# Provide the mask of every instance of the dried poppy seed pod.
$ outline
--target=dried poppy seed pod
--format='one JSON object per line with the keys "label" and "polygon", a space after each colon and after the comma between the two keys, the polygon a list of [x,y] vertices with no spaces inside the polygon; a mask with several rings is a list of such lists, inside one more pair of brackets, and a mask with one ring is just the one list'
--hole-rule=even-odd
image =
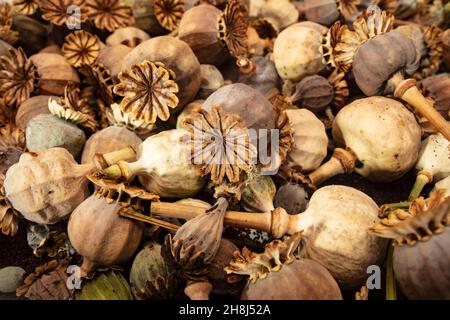
{"label": "dried poppy seed pod", "polygon": [[425,95],[434,99],[434,107],[446,120],[450,120],[450,74],[446,73],[444,74],[440,74],[423,79],[419,83]]}
{"label": "dried poppy seed pod", "polygon": [[355,171],[364,177],[372,181],[392,181],[399,178],[412,168],[417,160],[421,137],[421,129],[413,115],[399,101],[383,97],[375,96],[356,100],[345,107],[338,113],[333,124],[333,137],[338,144],[346,146],[355,154],[361,165],[356,167]]}
{"label": "dried poppy seed pod", "polygon": [[135,27],[126,27],[120,28],[114,31],[111,35],[106,38],[106,45],[113,47],[120,44],[125,45],[131,48],[135,47],[144,41],[150,39],[150,36],[144,31]]}
{"label": "dried poppy seed pod", "polygon": [[326,27],[310,22],[301,22],[290,26],[281,32],[275,41],[273,54],[275,65],[280,76],[284,80],[300,81],[304,76],[316,74],[321,71],[325,66],[322,61],[322,55],[319,50],[321,44],[322,32],[326,31]]}
{"label": "dried poppy seed pod", "polygon": [[[114,126],[110,126],[95,133],[87,140],[82,153],[81,159],[81,163],[92,163],[96,154],[103,154],[119,150],[131,145],[134,150],[138,150],[142,142],[142,140],[133,132],[124,127]],[[137,159],[133,158],[129,161],[134,161]]]}
{"label": "dried poppy seed pod", "polygon": [[42,114],[50,114],[48,107],[48,102],[50,98],[56,98],[55,96],[51,96],[39,95],[40,96],[35,96],[28,99],[23,102],[19,107],[16,114],[15,121],[16,125],[21,129],[25,130],[28,124],[28,122],[36,116]]}
{"label": "dried poppy seed pod", "polygon": [[263,94],[268,93],[272,88],[281,88],[281,80],[276,70],[274,63],[266,57],[255,56],[250,59],[254,66],[254,71],[249,74],[244,74],[240,73],[237,82],[245,84],[259,91]]}
{"label": "dried poppy seed pod", "polygon": [[[449,270],[450,258],[447,250],[450,239],[449,224],[450,198],[443,198],[444,190],[439,190],[432,193],[426,201],[422,198],[417,199],[411,206],[409,211],[397,210],[391,213],[389,217],[374,225],[369,231],[373,235],[393,240],[394,249],[393,256],[393,266],[395,274],[395,278],[401,289],[408,299],[450,299],[450,283]],[[431,275],[432,279],[426,282],[422,279],[429,279]]]}
{"label": "dried poppy seed pod", "polygon": [[198,171],[190,158],[191,154],[190,145],[181,140],[186,137],[187,131],[180,129],[164,131],[148,138],[144,141],[138,151],[138,161],[131,163],[120,161],[115,165],[104,170],[103,173],[112,178],[118,178],[122,177],[130,181],[134,176],[138,176],[145,189],[155,193],[163,197],[176,198],[185,198],[196,194],[202,187],[205,181],[204,177]]}
{"label": "dried poppy seed pod", "polygon": [[305,189],[301,184],[297,184],[289,182],[287,182],[278,188],[274,200],[274,206],[283,208],[288,214],[293,215],[297,214],[304,211],[307,207],[309,200],[308,194]]}
{"label": "dried poppy seed pod", "polygon": [[83,256],[82,273],[88,274],[93,271],[98,266],[107,266],[124,263],[132,256],[138,247],[143,233],[143,225],[139,222],[121,217],[118,213],[122,210],[123,204],[112,200],[110,201],[97,195],[92,195],[77,206],[70,217],[68,225],[68,235],[73,246],[79,254]]}
{"label": "dried poppy seed pod", "polygon": [[179,100],[178,108],[182,108],[188,103],[193,100],[199,89],[201,80],[200,65],[195,55],[186,43],[173,37],[167,36],[163,36],[153,38],[143,42],[131,51],[124,59],[122,63],[122,71],[130,69],[132,65],[141,63],[146,60],[148,61],[161,62],[175,73],[175,78],[179,88],[178,96]]}
{"label": "dried poppy seed pod", "polygon": [[25,135],[22,129],[18,128],[11,124],[8,124],[0,129],[0,152],[1,156],[0,161],[0,174],[5,174],[8,168],[13,164],[18,162],[21,154],[25,152]]}
{"label": "dried poppy seed pod", "polygon": [[338,1],[334,0],[304,0],[304,13],[308,21],[319,23],[323,25],[329,26],[330,25],[339,18],[340,14],[338,7]]}
{"label": "dried poppy seed pod", "polygon": [[201,75],[202,77],[201,82],[201,86],[199,92],[197,96],[200,99],[205,99],[214,92],[218,89],[223,86],[225,82],[223,77],[219,70],[213,65],[201,64]]}
{"label": "dried poppy seed pod", "polygon": [[186,129],[185,124],[184,126],[184,121],[187,117],[192,116],[193,111],[198,108],[202,108],[201,107],[205,100],[198,99],[200,100],[195,100],[187,105],[188,106],[184,107],[182,112],[178,115],[177,120],[176,129]]}
{"label": "dried poppy seed pod", "polygon": [[334,98],[334,91],[332,86],[327,79],[321,76],[317,75],[312,75],[304,78],[296,85],[296,89],[293,95],[288,99],[293,103],[300,107],[304,107],[316,113],[325,109],[326,106],[330,105]]}
{"label": "dried poppy seed pod", "polygon": [[9,51],[12,46],[10,45],[6,42],[0,39],[0,56],[7,56],[9,55]]}
{"label": "dried poppy seed pod", "polygon": [[275,240],[266,246],[264,253],[256,254],[245,248],[240,252],[236,252],[234,260],[224,270],[234,278],[240,275],[248,276],[247,284],[241,296],[241,300],[342,300],[342,296],[338,285],[329,272],[323,266],[316,262],[308,259],[298,259],[295,255],[301,239],[301,233],[297,233],[290,237],[286,237],[282,240]]}
{"label": "dried poppy seed pod", "polygon": [[86,136],[84,132],[74,124],[59,118],[51,114],[41,114],[32,118],[28,123],[26,128],[27,148],[30,151],[37,151],[57,147],[66,148],[75,158],[79,155],[86,141]]}
{"label": "dried poppy seed pod", "polygon": [[275,209],[273,203],[273,199],[275,195],[276,189],[275,185],[272,179],[268,176],[259,176],[254,179],[250,180],[247,186],[243,189],[240,202],[244,209],[250,212],[269,212]]}
{"label": "dried poppy seed pod", "polygon": [[206,4],[202,4],[189,9],[184,15],[180,22],[178,33],[178,38],[184,41],[189,45],[201,64],[221,65],[229,56],[220,42],[217,35],[218,21],[222,13],[222,11],[211,5]]}
{"label": "dried poppy seed pod", "polygon": [[94,278],[87,281],[86,283],[82,284],[81,290],[75,292],[74,296],[76,300],[133,300],[133,296],[129,285],[126,280],[120,272],[112,270],[105,272],[100,272],[94,276]]}
{"label": "dried poppy seed pod", "polygon": [[426,54],[426,50],[427,50],[423,35],[421,28],[417,25],[416,25],[410,24],[412,25],[403,25],[396,28],[393,31],[401,33],[405,36],[411,40],[412,40],[418,51],[421,57],[422,57]]}
{"label": "dried poppy seed pod", "polygon": [[174,299],[178,293],[179,289],[178,279],[170,271],[168,266],[161,255],[161,246],[156,243],[152,243],[145,246],[136,256],[133,262],[130,273],[130,281],[132,293],[136,299],[141,300]]}
{"label": "dried poppy seed pod", "polygon": [[275,29],[279,32],[291,25],[297,22],[299,17],[299,13],[296,9],[294,4],[287,0],[268,0],[263,3],[258,12],[258,16],[265,19],[270,22]]}
{"label": "dried poppy seed pod", "polygon": [[28,56],[36,53],[46,46],[48,39],[47,37],[48,33],[47,27],[38,21],[29,17],[22,15],[13,15],[13,22],[12,29],[18,32],[19,34],[18,40],[15,45],[24,48]]}
{"label": "dried poppy seed pod", "polygon": [[443,58],[442,58],[444,63],[448,70],[449,68],[450,70],[450,28],[442,33],[441,38],[443,46]]}
{"label": "dried poppy seed pod", "polygon": [[68,151],[62,148],[53,148],[40,151],[36,153],[33,152],[25,153],[21,156],[19,162],[11,166],[6,174],[6,178],[4,182],[5,193],[8,199],[16,210],[20,212],[27,220],[38,223],[53,224],[66,219],[77,205],[85,199],[87,182],[84,176],[93,169],[93,165],[78,165]]}
{"label": "dried poppy seed pod", "polygon": [[100,51],[97,61],[100,64],[104,65],[111,73],[111,77],[115,79],[118,75],[120,73],[121,69],[122,62],[125,56],[129,54],[133,49],[123,44],[118,45],[110,46],[104,46]]}
{"label": "dried poppy seed pod", "polygon": [[285,111],[291,128],[293,129],[292,145],[287,154],[286,161],[286,165],[298,167],[303,172],[309,172],[319,167],[320,165],[327,155],[328,139],[324,125],[312,112],[306,109],[289,109]]}
{"label": "dried poppy seed pod", "polygon": [[70,82],[77,84],[81,83],[79,77],[76,71],[64,58],[64,57],[58,54],[44,53],[39,53],[30,57],[30,58],[36,66],[40,76],[39,87],[41,94],[63,96],[65,86]]}

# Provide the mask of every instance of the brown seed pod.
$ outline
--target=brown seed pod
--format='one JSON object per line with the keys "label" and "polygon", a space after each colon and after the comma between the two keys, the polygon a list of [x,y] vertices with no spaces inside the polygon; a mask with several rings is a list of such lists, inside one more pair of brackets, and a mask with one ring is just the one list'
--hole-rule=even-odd
{"label": "brown seed pod", "polygon": [[245,210],[251,212],[269,212],[275,209],[274,206],[273,201],[276,191],[276,187],[273,181],[270,176],[258,176],[253,179],[251,179],[247,182],[245,187],[242,192],[240,203]]}
{"label": "brown seed pod", "polygon": [[201,82],[201,86],[199,92],[197,96],[200,99],[205,99],[214,92],[225,84],[223,76],[219,70],[214,65],[202,64],[201,67],[201,73],[202,77]]}
{"label": "brown seed pod", "polygon": [[445,119],[450,120],[450,116],[449,112],[450,106],[450,74],[438,74],[424,79],[419,83],[424,93],[427,97],[431,97],[434,101],[434,106],[436,110],[438,110]]}
{"label": "brown seed pod", "polygon": [[9,56],[9,51],[12,46],[8,44],[8,43],[2,40],[0,40],[0,56]]}
{"label": "brown seed pod", "polygon": [[72,297],[72,292],[67,287],[68,274],[65,272],[68,265],[68,261],[64,260],[53,260],[36,268],[34,273],[32,273],[25,278],[24,283],[21,287],[17,288],[16,293],[17,296],[23,296],[31,300],[70,300]]}
{"label": "brown seed pod", "polygon": [[70,153],[66,150],[62,148],[53,148],[40,151],[36,153],[32,152],[23,153],[20,158],[19,162],[11,166],[7,172],[6,177],[4,182],[5,194],[15,209],[21,213],[28,220],[38,223],[53,224],[63,220],[68,217],[74,208],[85,199],[85,195],[87,183],[85,175],[92,170],[92,165],[87,165],[81,166],[77,164]]}
{"label": "brown seed pod", "polygon": [[135,47],[144,41],[150,39],[150,36],[144,31],[132,26],[120,28],[114,31],[111,35],[106,38],[106,45],[113,47],[119,45],[124,45],[131,48]]}
{"label": "brown seed pod", "polygon": [[153,62],[161,62],[175,73],[175,78],[179,88],[177,96],[179,100],[179,108],[183,107],[195,97],[200,87],[201,76],[200,71],[200,65],[195,55],[186,43],[171,36],[161,36],[145,41],[132,50],[124,59],[122,65],[122,71],[131,70],[132,65],[143,63],[145,60]]}
{"label": "brown seed pod", "polygon": [[7,125],[1,128],[0,129],[0,173],[5,174],[8,168],[13,164],[19,161],[20,155],[24,152],[26,148],[25,143],[25,135],[23,130],[11,124],[7,124]]}
{"label": "brown seed pod", "polygon": [[5,177],[4,173],[0,173],[0,186],[1,184],[0,191],[0,229],[3,234],[12,236],[16,235],[19,227],[20,215],[13,207],[5,195],[3,184]]}
{"label": "brown seed pod", "polygon": [[[97,132],[90,137],[85,144],[81,158],[81,164],[90,163],[94,161],[95,154],[103,154],[122,149],[130,145],[133,149],[138,150],[142,141],[136,134],[124,127],[116,126],[111,126]],[[137,159],[131,159],[131,161],[135,161]]]}
{"label": "brown seed pod", "polygon": [[101,49],[97,58],[98,65],[103,65],[109,72],[111,77],[116,81],[119,73],[120,73],[121,69],[122,62],[126,55],[132,51],[132,48],[122,44],[111,46],[105,46]]}
{"label": "brown seed pod", "polygon": [[295,23],[299,21],[299,13],[295,6],[291,1],[287,0],[268,0],[262,2],[261,6],[257,12],[257,17],[267,20],[274,28],[277,32],[281,32],[282,30]]}
{"label": "brown seed pod", "polygon": [[296,85],[296,89],[293,95],[288,99],[299,107],[304,107],[314,112],[318,112],[323,110],[326,106],[330,105],[334,98],[334,91],[332,86],[327,79],[321,76],[317,75],[308,76],[303,79]]}
{"label": "brown seed pod", "polygon": [[443,58],[443,62],[447,68],[448,69],[450,69],[450,29],[446,30],[441,34],[442,43],[443,47],[443,55],[442,60]]}
{"label": "brown seed pod", "polygon": [[27,126],[29,121],[36,116],[42,114],[50,114],[48,107],[48,103],[51,98],[55,99],[55,96],[48,96],[41,95],[35,96],[30,98],[26,100],[18,107],[17,112],[15,118],[15,122],[17,126],[23,130],[25,130]]}
{"label": "brown seed pod", "polygon": [[79,77],[76,71],[64,58],[64,57],[58,54],[44,53],[39,53],[30,57],[30,59],[35,65],[40,76],[39,87],[40,93],[43,94],[63,96],[65,87],[70,82],[77,84],[81,83]]}
{"label": "brown seed pod", "polygon": [[369,232],[374,235],[385,238],[393,239],[394,250],[393,257],[393,265],[396,279],[403,293],[410,299],[450,299],[450,288],[449,271],[450,257],[446,249],[450,240],[449,226],[450,222],[450,198],[444,198],[445,190],[439,190],[430,194],[429,199],[419,198],[412,203],[408,211],[400,210],[393,211],[389,216],[373,226]]}
{"label": "brown seed pod", "polygon": [[128,26],[134,24],[134,20],[131,7],[123,3],[119,0],[88,0],[83,4],[86,9],[86,15],[95,25],[99,29],[105,30],[112,32],[122,27]]}
{"label": "brown seed pod", "polygon": [[251,63],[254,64],[254,71],[249,74],[244,74],[241,72],[238,78],[237,82],[245,84],[259,91],[264,95],[274,88],[281,88],[281,80],[278,74],[274,63],[269,59],[265,57],[255,56],[250,59]]}
{"label": "brown seed pod", "polygon": [[285,209],[287,213],[292,215],[304,212],[308,204],[308,194],[304,187],[300,184],[289,182],[287,182],[282,185],[278,189],[274,198],[274,206],[278,208],[279,207]]}
{"label": "brown seed pod", "polygon": [[[139,245],[143,234],[143,226],[141,222],[121,217],[119,214],[121,210],[136,210],[130,205],[121,199],[122,193],[130,202],[137,196],[123,188],[118,191],[106,188],[102,188],[81,203],[73,212],[69,220],[68,227],[68,235],[73,246],[83,258],[82,273],[88,274],[93,271],[99,266],[109,266],[123,263],[130,259],[135,252]],[[112,194],[118,199],[110,198]],[[139,193],[137,198],[142,197]]]}
{"label": "brown seed pod", "polygon": [[342,296],[338,285],[329,272],[323,266],[316,262],[308,259],[298,259],[295,254],[301,240],[301,233],[297,233],[290,237],[286,237],[282,240],[276,240],[266,245],[264,253],[256,254],[245,248],[240,252],[235,253],[234,260],[224,269],[228,274],[248,276],[247,284],[241,296],[241,300],[342,300]]}
{"label": "brown seed pod", "polygon": [[169,31],[173,31],[177,29],[182,18],[185,12],[185,4],[184,0],[155,0],[154,5],[155,15],[156,19],[163,28]]}
{"label": "brown seed pod", "polygon": [[155,0],[124,0],[123,2],[129,5],[132,9],[133,16],[136,25],[139,29],[143,30],[151,35],[161,35],[167,32],[159,23],[155,15]]}
{"label": "brown seed pod", "polygon": [[108,105],[112,104],[113,100],[113,93],[112,86],[111,74],[108,68],[101,64],[96,64],[92,65],[82,65],[79,69],[80,73],[86,78],[83,81],[84,87],[83,96],[87,95],[92,99],[96,100],[98,104],[99,108],[103,105]]}
{"label": "brown seed pod", "polygon": [[14,15],[12,29],[19,33],[17,42],[15,44],[16,47],[22,47],[29,56],[36,53],[46,46],[48,39],[48,34],[47,27],[43,24],[36,20],[26,16],[22,15]]}
{"label": "brown seed pod", "polygon": [[319,23],[323,25],[329,26],[330,25],[339,18],[340,14],[338,7],[339,1],[333,0],[304,0],[304,12],[306,17],[308,21]]}
{"label": "brown seed pod", "polygon": [[96,60],[99,54],[101,45],[100,39],[95,35],[83,30],[78,30],[67,35],[61,50],[65,58],[72,66],[77,67],[81,66],[83,64],[93,64]]}
{"label": "brown seed pod", "polygon": [[220,65],[224,63],[228,57],[222,45],[218,40],[217,35],[217,24],[222,12],[214,6],[206,4],[201,4],[203,5],[196,6],[186,11],[181,20],[178,32],[178,38],[186,42],[191,48],[201,64],[205,64]]}

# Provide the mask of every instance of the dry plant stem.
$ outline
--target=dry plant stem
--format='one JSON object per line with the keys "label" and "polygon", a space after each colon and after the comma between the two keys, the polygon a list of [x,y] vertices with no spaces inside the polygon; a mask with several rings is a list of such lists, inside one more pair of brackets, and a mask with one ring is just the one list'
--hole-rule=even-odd
{"label": "dry plant stem", "polygon": [[121,217],[132,219],[146,223],[147,223],[173,231],[177,231],[179,228],[179,226],[165,221],[144,215],[134,211],[135,210],[121,210],[118,212]]}
{"label": "dry plant stem", "polygon": [[236,62],[236,64],[239,68],[239,70],[241,74],[249,77],[255,74],[256,70],[256,64],[251,60],[247,58],[238,58]]}
{"label": "dry plant stem", "polygon": [[396,282],[393,267],[393,257],[394,247],[390,241],[389,248],[387,259],[386,290],[386,300],[397,300],[396,289]]}
{"label": "dry plant stem", "polygon": [[331,159],[317,169],[308,175],[312,184],[317,186],[317,185],[330,178],[339,174],[350,173],[354,171],[355,165],[357,159],[353,152],[340,148],[336,148],[333,153]]}
{"label": "dry plant stem", "polygon": [[209,300],[209,296],[211,291],[212,291],[213,286],[212,285],[209,281],[205,281],[203,282],[189,282],[184,290],[185,294],[191,299],[189,300],[198,300],[196,301],[205,300],[203,301]]}
{"label": "dry plant stem", "polygon": [[126,161],[133,159],[136,155],[136,151],[130,146],[127,147],[119,150],[104,154],[96,154],[95,157],[95,163],[98,169],[105,169],[115,164],[119,161],[121,160]]}
{"label": "dry plant stem", "polygon": [[394,94],[396,97],[402,99],[414,108],[416,112],[425,118],[448,140],[450,140],[450,126],[446,120],[442,116],[422,94],[417,87],[415,79],[404,79],[402,74],[398,72],[387,82],[395,88]]}
{"label": "dry plant stem", "polygon": [[433,178],[433,176],[431,172],[425,170],[421,170],[423,171],[418,172],[415,182],[415,183],[408,198],[408,201],[411,202],[420,196],[420,194],[425,186],[427,184],[432,182]]}
{"label": "dry plant stem", "polygon": [[81,267],[81,272],[80,276],[83,278],[84,278],[88,277],[91,273],[97,269],[98,265],[92,262],[85,258],[83,258],[83,261]]}

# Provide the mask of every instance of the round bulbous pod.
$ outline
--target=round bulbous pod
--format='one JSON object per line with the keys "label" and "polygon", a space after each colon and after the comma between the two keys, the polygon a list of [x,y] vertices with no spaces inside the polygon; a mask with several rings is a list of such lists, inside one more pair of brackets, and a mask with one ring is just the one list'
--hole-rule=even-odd
{"label": "round bulbous pod", "polygon": [[97,58],[97,63],[102,64],[109,70],[113,78],[117,78],[117,77],[121,70],[122,60],[123,62],[124,57],[132,51],[132,48],[122,44],[117,44],[119,45],[109,46],[109,45],[102,47],[99,54]]}
{"label": "round bulbous pod", "polygon": [[306,259],[299,259],[294,255],[301,240],[301,233],[297,233],[290,237],[285,237],[283,241],[275,240],[266,246],[264,253],[258,254],[250,252],[248,249],[243,249],[239,255],[235,255],[235,259],[224,269],[228,274],[249,275],[248,282],[241,295],[241,300],[342,300],[342,296],[338,285],[326,268],[320,264],[312,260]]}
{"label": "round bulbous pod", "polygon": [[82,285],[81,290],[75,292],[75,300],[133,300],[133,296],[129,285],[126,280],[120,272],[111,270],[107,272],[100,272],[96,274],[94,278]]}
{"label": "round bulbous pod", "polygon": [[[371,38],[358,48],[354,56],[353,63],[353,73],[357,84],[364,94],[368,96],[380,95],[386,91],[392,91],[389,85],[386,88],[386,81],[399,71],[401,71],[405,74],[410,75],[416,71],[419,65],[420,57],[416,49],[414,42],[400,32],[387,32]],[[386,57],[389,57],[389,63],[386,62]]]}
{"label": "round bulbous pod", "polygon": [[450,116],[449,112],[450,108],[450,74],[446,73],[440,74],[434,76],[428,77],[420,81],[421,88],[422,88],[426,95],[434,99],[434,107],[446,120],[450,120]]}
{"label": "round bulbous pod", "polygon": [[[95,133],[87,140],[82,153],[81,159],[81,163],[93,163],[95,154],[103,154],[122,149],[130,145],[134,150],[138,150],[142,141],[135,133],[124,127],[118,126],[110,126]],[[133,161],[137,159],[130,159]]]}
{"label": "round bulbous pod", "polygon": [[201,64],[201,86],[197,96],[197,98],[201,99],[205,99],[214,92],[218,89],[224,85],[224,79],[222,75],[218,69],[213,65]]}
{"label": "round bulbous pod", "polygon": [[322,54],[320,52],[322,33],[326,31],[326,28],[318,24],[311,22],[301,22],[292,25],[281,32],[275,40],[273,54],[275,65],[278,73],[283,80],[290,80],[295,82],[300,81],[304,76],[316,74],[321,71],[324,67]]}
{"label": "round bulbous pod", "polygon": [[273,199],[275,195],[276,191],[276,187],[271,177],[267,176],[260,175],[250,181],[247,186],[243,189],[241,197],[240,203],[245,210],[251,212],[270,212],[275,209],[273,203]]}
{"label": "round bulbous pod", "polygon": [[219,42],[218,35],[218,21],[222,13],[222,11],[211,5],[207,4],[201,4],[186,11],[181,20],[178,31],[178,38],[188,44],[198,59],[201,64],[205,64],[220,65],[225,62],[229,56],[225,50],[223,45]]}
{"label": "round bulbous pod", "polygon": [[255,65],[255,72],[250,75],[246,75],[240,74],[237,82],[245,84],[259,91],[263,94],[266,94],[270,90],[274,88],[281,88],[281,80],[278,75],[277,71],[273,62],[266,58],[259,56],[255,56],[250,59]]}
{"label": "round bulbous pod", "polygon": [[12,46],[6,42],[2,40],[0,40],[0,56],[9,56],[9,51]]}
{"label": "round bulbous pod", "polygon": [[339,18],[340,14],[338,7],[338,1],[334,0],[304,0],[304,13],[307,20],[324,25],[329,26],[335,21]]}
{"label": "round bulbous pod", "polygon": [[274,200],[274,206],[283,208],[289,214],[294,215],[303,212],[307,208],[308,204],[308,194],[304,188],[304,187],[299,184],[291,183],[292,182],[287,182],[278,188]]}
{"label": "round bulbous pod", "polygon": [[355,171],[370,181],[385,182],[393,181],[401,177],[413,167],[418,157],[421,139],[421,129],[412,113],[405,108],[401,102],[383,97],[375,96],[356,100],[349,104],[339,111],[333,123],[333,136],[336,143],[345,146],[352,150],[361,164],[356,166]]}
{"label": "round bulbous pod", "polygon": [[372,265],[379,265],[383,260],[388,242],[384,239],[369,235],[367,229],[379,220],[378,215],[379,209],[375,202],[368,196],[360,191],[346,186],[333,185],[320,188],[311,197],[307,210],[300,214],[299,228],[304,231],[305,245],[302,249],[302,256],[320,263],[332,274],[342,289],[353,289],[361,286],[367,278],[367,268]]}
{"label": "round bulbous pod", "polygon": [[64,57],[58,54],[46,53],[39,53],[30,57],[30,58],[37,68],[40,76],[39,85],[40,93],[50,95],[63,96],[65,87],[70,81],[76,84],[80,84],[80,79],[76,70],[66,61]]}
{"label": "round bulbous pod", "polygon": [[86,137],[84,132],[74,124],[59,118],[51,114],[41,114],[32,118],[28,123],[26,129],[26,139],[27,149],[30,151],[37,151],[55,147],[61,147],[67,149],[75,158],[79,155],[86,141]]}
{"label": "round bulbous pod", "polygon": [[88,273],[94,270],[98,266],[109,266],[123,263],[129,260],[138,248],[142,237],[144,227],[142,223],[137,221],[125,218],[119,216],[119,211],[122,210],[122,204],[115,202],[108,203],[105,198],[99,198],[95,195],[92,195],[77,206],[70,217],[67,230],[70,241],[72,245],[75,249],[83,258],[82,272]]}
{"label": "round bulbous pod", "polygon": [[332,86],[327,79],[321,76],[317,75],[313,75],[311,76],[307,76],[300,81],[296,86],[296,89],[294,93],[289,99],[297,106],[306,108],[316,113],[321,111],[325,109],[334,99],[334,90]]}
{"label": "round bulbous pod", "polygon": [[240,249],[235,244],[227,239],[223,238],[222,237],[219,248],[213,260],[209,266],[209,280],[213,286],[212,293],[219,295],[223,295],[231,293],[236,290],[235,285],[231,284],[227,281],[227,275],[224,269],[233,259],[234,253]]}
{"label": "round bulbous pod", "polygon": [[276,113],[273,108],[272,104],[257,90],[247,85],[238,83],[227,85],[222,87],[209,96],[203,104],[202,108],[210,112],[212,105],[218,105],[222,107],[227,114],[236,114],[240,116],[244,119],[247,128],[256,130],[261,129],[266,129],[270,130],[275,128]]}
{"label": "round bulbous pod", "polygon": [[265,19],[271,23],[272,25],[278,32],[297,22],[299,17],[299,13],[295,6],[291,1],[287,0],[266,0],[261,6],[258,13],[258,16]]}
{"label": "round bulbous pod", "polygon": [[50,44],[39,51],[39,53],[49,53],[58,54],[62,55],[62,52],[60,47],[56,44]]}
{"label": "round bulbous pod", "polygon": [[14,44],[18,47],[22,47],[28,56],[36,53],[46,46],[48,38],[48,32],[47,27],[38,21],[27,16],[23,15],[18,15],[14,14],[13,17],[13,22],[12,29],[19,33],[18,41]]}
{"label": "round bulbous pod", "polygon": [[179,91],[177,94],[179,101],[178,107],[181,108],[194,99],[200,87],[201,81],[200,63],[191,49],[185,42],[170,36],[159,36],[143,42],[135,48],[123,59],[122,66],[122,70],[130,69],[132,65],[141,63],[145,60],[153,62],[161,62],[175,73],[175,80],[179,87]]}
{"label": "round bulbous pod", "polygon": [[402,34],[411,40],[412,40],[418,51],[421,57],[423,57],[427,52],[427,48],[426,46],[421,28],[417,25],[412,24],[410,25],[403,25],[398,27],[393,30],[394,32],[398,32]]}
{"label": "round bulbous pod", "polygon": [[433,189],[433,191],[438,191],[436,190],[442,189],[445,191],[444,196],[445,197],[446,197],[450,196],[450,176],[447,177],[437,182],[436,183]]}
{"label": "round bulbous pod", "polygon": [[293,142],[290,150],[287,154],[287,165],[299,167],[304,172],[309,172],[319,167],[320,165],[327,155],[328,139],[324,125],[312,112],[306,109],[289,109],[284,112],[286,112],[290,125],[294,129]]}
{"label": "round bulbous pod", "polygon": [[150,36],[144,31],[140,29],[135,27],[130,26],[121,28],[114,31],[111,35],[106,38],[106,45],[108,46],[125,45],[131,48],[135,47],[144,41],[150,39]]}
{"label": "round bulbous pod", "polygon": [[53,224],[66,219],[77,206],[85,199],[86,195],[87,180],[84,176],[92,170],[92,165],[78,165],[71,154],[65,148],[53,148],[35,152],[28,152],[21,155],[19,162],[13,165],[8,169],[4,183],[5,194],[15,209],[21,213],[27,220],[38,223]]}
{"label": "round bulbous pod", "polygon": [[450,143],[442,134],[438,133],[429,136],[423,141],[420,149],[419,154],[418,160],[415,167],[417,171],[425,170],[431,173],[433,181],[438,181],[443,179],[450,175],[450,158],[449,153],[450,147]]}
{"label": "round bulbous pod", "polygon": [[156,243],[152,243],[143,248],[136,256],[133,262],[130,273],[130,279],[131,289],[134,296],[137,300],[164,299],[174,298],[171,294],[177,289],[169,287],[175,284],[172,277],[168,266],[161,255],[161,246]]}
{"label": "round bulbous pod", "polygon": [[52,96],[38,95],[40,96],[35,96],[28,99],[23,102],[19,107],[16,114],[15,120],[16,126],[24,130],[25,130],[27,126],[29,121],[36,116],[42,114],[50,114],[48,107],[48,102],[50,98],[56,99],[56,96]]}

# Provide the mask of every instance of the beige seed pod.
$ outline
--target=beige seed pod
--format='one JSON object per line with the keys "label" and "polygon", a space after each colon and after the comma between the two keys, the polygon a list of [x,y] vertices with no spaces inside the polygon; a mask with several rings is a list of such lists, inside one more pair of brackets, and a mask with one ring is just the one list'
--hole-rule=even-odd
{"label": "beige seed pod", "polygon": [[107,46],[115,46],[120,44],[125,45],[131,48],[135,47],[144,41],[150,39],[150,36],[144,31],[140,29],[135,27],[130,26],[126,27],[120,28],[114,31],[111,35],[107,37],[106,42]]}
{"label": "beige seed pod", "polygon": [[121,70],[121,65],[124,58],[128,53],[132,51],[132,48],[127,46],[123,44],[119,44],[111,46],[108,45],[103,47],[100,51],[99,55],[97,59],[98,64],[104,65],[110,72],[112,77],[115,78],[117,77]]}

